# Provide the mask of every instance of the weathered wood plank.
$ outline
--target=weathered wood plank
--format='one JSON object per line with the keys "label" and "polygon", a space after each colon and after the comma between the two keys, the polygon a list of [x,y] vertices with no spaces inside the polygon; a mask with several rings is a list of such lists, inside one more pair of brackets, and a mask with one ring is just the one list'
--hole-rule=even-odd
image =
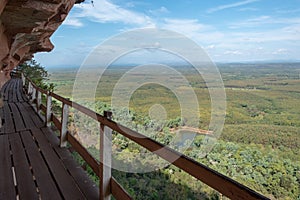
{"label": "weathered wood plank", "polygon": [[16,199],[16,193],[14,185],[12,170],[12,166],[10,154],[9,143],[8,136],[6,135],[0,135],[0,158],[1,162],[0,167],[0,199]]}
{"label": "weathered wood plank", "polygon": [[47,128],[45,127],[46,128],[42,128],[42,130],[45,135],[52,145],[53,148],[64,164],[70,173],[87,199],[91,200],[93,199],[98,200],[99,198],[99,193],[98,186],[89,178],[87,174],[82,168],[74,159],[70,152],[68,150],[59,147],[59,140],[57,136]]}
{"label": "weathered wood plank", "polygon": [[6,133],[13,133],[15,132],[14,123],[12,118],[10,109],[7,103],[8,102],[4,102],[4,108],[3,106],[4,112],[4,120],[5,118],[4,131]]}
{"label": "weathered wood plank", "polygon": [[15,85],[14,79],[11,79],[11,83],[9,85],[9,89],[8,94],[9,92],[8,96],[9,94],[8,98],[8,102],[13,102],[14,98],[14,85],[15,87],[14,83]]}
{"label": "weathered wood plank", "polygon": [[16,90],[18,102],[24,102],[25,101],[24,98],[23,87],[22,80],[18,80],[18,85],[17,92]]}
{"label": "weathered wood plank", "polygon": [[8,94],[7,96],[8,86],[9,82],[6,82],[1,89],[1,92],[3,96],[3,100],[6,101],[8,100]]}
{"label": "weathered wood plank", "polygon": [[21,102],[22,100],[20,96],[23,92],[22,89],[22,83],[21,79],[16,79],[16,85],[17,91],[15,91],[16,97],[16,102]]}
{"label": "weathered wood plank", "polygon": [[0,108],[0,122],[1,125],[0,130],[0,134],[4,134],[4,124],[1,124],[2,122],[2,118],[4,121],[4,115],[3,108]]}
{"label": "weathered wood plank", "polygon": [[27,160],[25,152],[19,134],[15,133],[16,134],[10,134],[9,137],[10,142],[12,151],[14,165],[17,183],[18,192],[19,192],[20,199],[38,199],[38,195],[35,184],[33,178],[33,174],[32,174],[30,169],[30,165]]}
{"label": "weathered wood plank", "polygon": [[32,106],[29,106],[31,105],[27,102],[24,102],[23,105],[29,115],[31,120],[32,120],[35,125],[35,126],[39,128],[44,126],[44,123],[34,110]]}
{"label": "weathered wood plank", "polygon": [[29,106],[29,105],[23,102],[24,103],[16,103],[16,105],[19,109],[20,110],[20,114],[21,114],[24,121],[25,126],[28,130],[33,128],[36,127],[36,126],[30,116],[30,115],[34,113],[31,113],[27,112],[27,111],[26,107]]}
{"label": "weathered wood plank", "polygon": [[5,90],[6,94],[7,101],[11,101],[12,99],[12,88],[13,84],[11,82],[10,84],[10,80],[9,82],[6,87],[7,87],[6,92]]}
{"label": "weathered wood plank", "polygon": [[[6,137],[6,147],[0,139],[0,149],[1,163],[0,167],[1,171],[0,184],[0,199],[16,199],[16,195],[21,199],[35,199],[39,198],[44,199],[98,199],[99,195],[98,186],[90,180],[87,174],[75,160],[67,149],[58,147],[52,148],[45,136],[39,128],[45,126],[45,124],[36,113],[23,93],[21,83],[18,79],[12,79],[3,86],[2,91],[6,99],[5,106],[3,113],[5,112],[6,127],[2,131],[4,135],[0,135],[0,137]],[[15,173],[18,185],[16,191],[14,185],[11,164],[9,146],[9,138],[12,142],[13,161],[16,161]],[[59,139],[51,132],[57,141]],[[19,130],[21,134],[14,133]],[[6,152],[6,158],[2,155]],[[5,146],[8,150],[4,151]],[[12,195],[8,194],[11,190]],[[19,194],[15,194],[17,190]]]}
{"label": "weathered wood plank", "polygon": [[21,133],[21,136],[24,142],[25,148],[28,155],[29,160],[31,164],[32,168],[42,199],[61,199],[61,196],[57,187],[48,170],[47,171],[48,168],[44,161],[42,156],[37,145],[36,144],[30,132],[26,131]]}
{"label": "weathered wood plank", "polygon": [[33,135],[36,139],[38,143],[42,153],[52,174],[55,179],[57,184],[61,191],[63,191],[62,193],[65,199],[84,199],[84,195],[82,193],[79,189],[75,182],[68,172],[65,169],[62,163],[62,162],[57,156],[52,148],[49,143],[44,136],[37,131],[32,131]]}
{"label": "weathered wood plank", "polygon": [[18,79],[12,79],[13,83],[13,86],[12,91],[13,89],[12,94],[13,102],[18,102],[17,95],[18,91],[19,93],[18,83]]}
{"label": "weathered wood plank", "polygon": [[17,132],[23,131],[26,130],[22,117],[15,103],[9,103],[9,106],[12,112],[12,117],[15,125],[16,131]]}

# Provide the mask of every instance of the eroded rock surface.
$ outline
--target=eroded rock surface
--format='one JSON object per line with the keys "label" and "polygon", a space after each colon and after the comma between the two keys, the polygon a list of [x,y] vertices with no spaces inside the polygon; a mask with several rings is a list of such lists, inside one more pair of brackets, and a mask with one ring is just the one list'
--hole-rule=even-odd
{"label": "eroded rock surface", "polygon": [[50,40],[50,36],[54,33],[64,20],[74,4],[82,2],[82,0],[8,0],[0,0],[0,89],[6,81],[10,79],[10,71],[19,64],[19,63],[32,58],[34,53],[38,52],[47,51],[47,52],[51,51],[54,47]]}

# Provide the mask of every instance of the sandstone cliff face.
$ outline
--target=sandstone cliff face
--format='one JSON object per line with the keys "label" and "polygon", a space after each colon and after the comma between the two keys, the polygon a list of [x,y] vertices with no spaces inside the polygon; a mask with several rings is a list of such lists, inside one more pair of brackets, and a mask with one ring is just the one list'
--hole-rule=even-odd
{"label": "sandstone cliff face", "polygon": [[57,29],[61,24],[75,3],[83,2],[80,0],[4,0],[0,0],[0,89],[6,81],[10,79],[10,71],[19,64],[19,63],[32,58],[34,53],[44,51],[51,51],[54,47],[49,38]]}

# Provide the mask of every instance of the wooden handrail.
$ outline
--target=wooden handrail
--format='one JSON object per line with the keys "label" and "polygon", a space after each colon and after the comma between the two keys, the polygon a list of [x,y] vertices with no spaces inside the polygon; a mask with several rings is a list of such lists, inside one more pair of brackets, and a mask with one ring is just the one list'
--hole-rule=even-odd
{"label": "wooden handrail", "polygon": [[112,195],[117,199],[128,200],[132,200],[132,198],[124,189],[114,178],[113,176],[111,179],[111,185]]}
{"label": "wooden handrail", "polygon": [[[133,141],[140,145],[188,173],[231,199],[240,200],[255,200],[260,199],[267,200],[268,198],[243,185],[228,177],[178,152],[173,149],[137,132],[95,112],[88,108],[52,92],[48,92],[39,88],[27,78],[25,79],[31,83],[34,88],[42,93],[52,97],[60,101],[64,105],[75,108],[75,109],[99,122],[102,126],[106,126]],[[100,175],[99,164],[80,143],[71,134],[67,133],[66,136],[67,140],[73,147],[91,167],[98,176]],[[110,180],[110,186],[111,194],[118,199],[132,199],[123,188],[122,188],[113,177]],[[51,116],[51,120],[58,129],[62,129],[63,124],[52,114]]]}
{"label": "wooden handrail", "polygon": [[222,193],[224,195],[232,199],[246,200],[263,199],[269,199],[262,195],[239,183],[230,178],[225,176],[206,166],[174,150],[169,147],[162,144],[152,139],[141,134],[126,127],[111,120],[101,117],[99,121],[117,132],[130,139],[140,145],[144,147],[148,150],[156,154],[162,158],[183,170],[206,184]]}
{"label": "wooden handrail", "polygon": [[94,173],[98,176],[99,176],[99,163],[97,161],[83,146],[72,134],[68,133],[67,135],[67,139],[68,141],[76,151],[76,152],[80,154],[81,157],[85,159],[86,163],[91,167]]}
{"label": "wooden handrail", "polygon": [[55,116],[52,114],[51,117],[51,121],[54,123],[55,127],[59,129],[60,131],[61,127],[61,123],[59,119]]}

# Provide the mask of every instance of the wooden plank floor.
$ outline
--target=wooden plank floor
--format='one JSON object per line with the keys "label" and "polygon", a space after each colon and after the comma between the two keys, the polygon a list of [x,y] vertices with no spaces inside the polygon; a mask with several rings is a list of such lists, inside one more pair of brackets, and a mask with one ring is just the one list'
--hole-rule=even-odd
{"label": "wooden plank floor", "polygon": [[55,200],[62,199],[70,200],[81,199],[98,199],[99,192],[97,186],[90,180],[85,172],[73,159],[69,151],[65,148],[58,147],[58,139],[55,135],[49,128],[45,127],[43,122],[36,113],[29,103],[27,98],[22,91],[22,83],[20,79],[12,79],[5,84],[1,90],[4,102],[4,107],[0,109],[0,115],[5,120],[4,124],[0,129],[0,200],[21,199],[27,200],[42,199],[51,199]]}

